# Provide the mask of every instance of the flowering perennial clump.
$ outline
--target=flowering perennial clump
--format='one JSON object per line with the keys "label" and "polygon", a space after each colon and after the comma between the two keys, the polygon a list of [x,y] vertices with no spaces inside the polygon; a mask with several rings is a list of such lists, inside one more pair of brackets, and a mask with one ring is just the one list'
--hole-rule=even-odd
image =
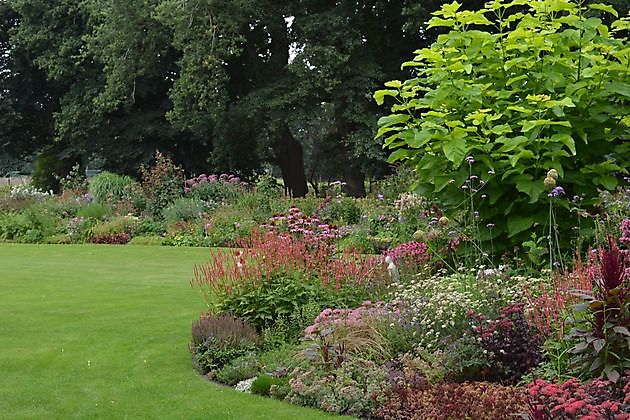
{"label": "flowering perennial clump", "polygon": [[342,233],[338,227],[324,222],[316,215],[308,216],[296,207],[291,207],[287,214],[279,213],[272,216],[267,223],[262,224],[261,228],[268,231],[279,233],[287,233],[303,238],[318,241],[342,237]]}
{"label": "flowering perennial clump", "polygon": [[524,289],[527,304],[525,310],[526,318],[530,326],[534,328],[545,338],[553,337],[563,338],[565,331],[565,321],[568,316],[571,306],[579,300],[575,294],[576,290],[587,292],[592,290],[593,280],[599,271],[596,253],[589,253],[586,263],[582,263],[582,256],[577,252],[574,266],[572,270],[554,274],[549,283],[541,282],[538,288],[533,287],[529,283]]}
{"label": "flowering perennial clump", "polygon": [[350,250],[346,251],[340,256],[335,255],[335,246],[323,240],[305,241],[291,235],[269,232],[252,232],[250,238],[238,241],[239,250],[213,252],[210,261],[204,264],[195,266],[190,287],[200,287],[208,301],[212,302],[212,296],[218,294],[231,294],[236,287],[255,287],[269,281],[278,273],[300,273],[306,278],[314,274],[324,287],[332,287],[336,289],[351,285],[358,286],[370,280],[381,264],[381,257],[362,255]]}
{"label": "flowering perennial clump", "polygon": [[394,248],[386,251],[384,255],[392,258],[399,270],[405,273],[417,273],[424,263],[430,260],[430,256],[427,244],[423,242],[413,241],[401,244]]}
{"label": "flowering perennial clump", "polygon": [[411,315],[413,321],[423,333],[418,336],[419,344],[426,349],[433,350],[446,347],[448,341],[461,336],[470,329],[467,314],[471,311],[475,313],[489,313],[499,305],[507,305],[518,302],[522,297],[523,285],[531,280],[524,277],[509,277],[495,276],[478,278],[472,273],[458,273],[447,275],[439,274],[429,277],[417,276],[409,283],[393,283],[392,288],[391,298],[402,303]]}
{"label": "flowering perennial clump", "polygon": [[588,383],[581,383],[576,379],[571,379],[560,385],[540,379],[534,381],[528,385],[530,419],[535,420],[543,420],[555,418],[592,420],[605,419],[613,419],[617,420],[630,419],[630,371],[627,371],[619,383],[614,384],[610,381],[604,380],[598,378]]}
{"label": "flowering perennial clump", "polygon": [[219,175],[214,174],[208,175],[204,174],[185,180],[185,193],[189,193],[203,185],[209,183],[216,183],[236,185],[239,184],[246,185],[242,183],[240,178],[236,176],[231,174],[226,174],[224,173]]}
{"label": "flowering perennial clump", "polygon": [[316,317],[312,324],[305,329],[305,339],[312,339],[321,334],[326,330],[341,326],[357,327],[365,324],[376,318],[386,318],[400,315],[400,309],[390,304],[380,301],[374,303],[368,300],[363,302],[361,306],[351,309],[336,309],[326,308]]}
{"label": "flowering perennial clump", "polygon": [[42,200],[53,196],[53,191],[43,191],[35,187],[23,185],[18,185],[11,188],[10,197],[17,200],[29,199],[30,198],[38,200]]}

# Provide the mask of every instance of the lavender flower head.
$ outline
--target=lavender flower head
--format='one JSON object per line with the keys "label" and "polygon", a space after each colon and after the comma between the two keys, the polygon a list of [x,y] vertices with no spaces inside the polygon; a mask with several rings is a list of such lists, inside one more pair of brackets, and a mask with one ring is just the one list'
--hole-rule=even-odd
{"label": "lavender flower head", "polygon": [[475,161],[474,157],[471,155],[470,155],[465,158],[465,159],[469,164],[473,164]]}
{"label": "lavender flower head", "polygon": [[555,198],[566,195],[565,194],[565,192],[563,188],[564,187],[558,186],[554,188],[550,191],[549,197],[551,197]]}

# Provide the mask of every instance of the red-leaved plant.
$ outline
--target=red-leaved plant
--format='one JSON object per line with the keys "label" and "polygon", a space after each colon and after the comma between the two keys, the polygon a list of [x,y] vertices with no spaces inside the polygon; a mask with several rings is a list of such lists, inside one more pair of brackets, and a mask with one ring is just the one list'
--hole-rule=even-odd
{"label": "red-leaved plant", "polygon": [[291,277],[293,282],[308,282],[314,279],[319,282],[320,288],[325,290],[362,289],[375,290],[386,285],[381,283],[387,278],[381,273],[382,269],[381,258],[373,256],[363,255],[350,249],[340,255],[336,255],[334,244],[324,240],[297,238],[288,234],[254,231],[249,238],[238,241],[239,250],[218,250],[213,252],[208,262],[194,267],[191,287],[199,287],[211,308],[216,308],[216,299],[266,288],[278,277]]}
{"label": "red-leaved plant", "polygon": [[540,290],[537,294],[531,289],[525,287],[525,296],[527,300],[526,318],[530,326],[537,330],[543,339],[552,338],[562,339],[565,334],[564,325],[573,304],[577,303],[580,299],[573,293],[577,290],[588,292],[592,290],[593,280],[599,270],[596,254],[590,253],[586,263],[583,263],[580,253],[576,251],[575,264],[571,271],[566,270],[562,273],[554,273],[552,278],[551,285],[540,284]]}
{"label": "red-leaved plant", "polygon": [[623,258],[616,241],[610,235],[607,239],[608,249],[600,248],[597,253],[599,257],[599,271],[593,279],[594,288],[592,293],[581,292],[576,294],[585,301],[573,307],[576,315],[572,321],[575,326],[568,337],[575,342],[572,352],[576,354],[574,361],[585,377],[592,377],[605,374],[612,381],[617,381],[621,373],[630,367],[630,333],[628,329],[630,325],[630,302],[628,298],[629,269],[628,262]]}
{"label": "red-leaved plant", "polygon": [[560,385],[540,379],[534,381],[528,385],[529,418],[533,420],[566,419],[596,420],[603,419],[617,420],[630,419],[630,371],[626,371],[624,376],[616,383],[598,378],[586,383],[581,383],[576,379],[571,379]]}

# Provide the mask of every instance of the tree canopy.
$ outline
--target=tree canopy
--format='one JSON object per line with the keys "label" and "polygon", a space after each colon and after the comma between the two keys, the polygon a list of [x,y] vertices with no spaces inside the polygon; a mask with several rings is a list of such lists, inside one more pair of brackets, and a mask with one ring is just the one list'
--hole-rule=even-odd
{"label": "tree canopy", "polygon": [[351,195],[364,195],[364,176],[379,176],[387,170],[380,145],[373,137],[378,112],[369,95],[382,81],[399,73],[398,63],[408,56],[409,48],[427,46],[434,37],[422,27],[437,0],[418,6],[417,2],[300,0],[296,1],[262,0],[147,0],[132,2],[117,0],[13,0],[0,5],[2,61],[3,126],[1,136],[4,149],[18,155],[36,152],[55,141],[55,149],[65,156],[98,154],[105,159],[105,168],[133,174],[158,149],[167,152],[190,173],[211,169],[250,175],[260,171],[265,161],[279,166],[287,188],[294,195],[305,195],[308,181],[315,181],[320,176],[343,178]]}

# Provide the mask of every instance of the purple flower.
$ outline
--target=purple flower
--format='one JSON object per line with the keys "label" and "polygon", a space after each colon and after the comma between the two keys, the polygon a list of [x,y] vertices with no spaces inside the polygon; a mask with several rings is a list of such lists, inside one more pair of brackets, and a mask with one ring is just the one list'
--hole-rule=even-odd
{"label": "purple flower", "polygon": [[381,201],[385,200],[384,199],[384,195],[383,194],[379,192],[377,195],[377,199]]}
{"label": "purple flower", "polygon": [[470,155],[471,156],[468,156],[464,159],[470,164],[471,164],[475,162],[474,157]]}
{"label": "purple flower", "polygon": [[565,192],[563,188],[564,187],[558,186],[551,190],[551,192],[548,196],[556,198],[565,195]]}

